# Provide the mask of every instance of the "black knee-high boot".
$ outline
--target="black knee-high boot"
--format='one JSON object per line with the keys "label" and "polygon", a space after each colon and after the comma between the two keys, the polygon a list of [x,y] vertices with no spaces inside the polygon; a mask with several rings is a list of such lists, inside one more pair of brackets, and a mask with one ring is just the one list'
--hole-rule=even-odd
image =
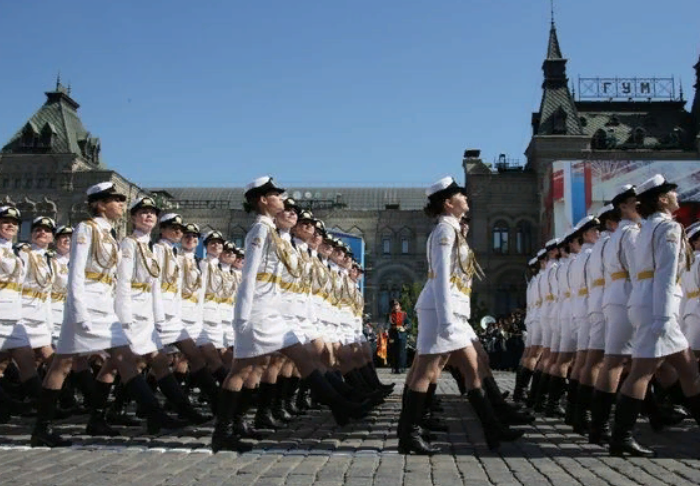
{"label": "black knee-high boot", "polygon": [[107,412],[106,417],[109,423],[113,425],[118,425],[130,427],[136,427],[141,425],[141,420],[130,416],[126,412],[126,408],[130,400],[129,394],[121,381],[120,382],[118,376],[114,391],[114,399]]}
{"label": "black knee-high boot", "polygon": [[12,415],[19,415],[25,411],[27,406],[24,402],[17,400],[8,394],[0,386],[0,423],[6,423]]}
{"label": "black knee-high boot", "polygon": [[54,432],[51,425],[56,409],[57,402],[60,395],[60,390],[54,390],[42,388],[40,396],[37,405],[37,418],[32,433],[30,442],[32,447],[67,447],[73,444],[71,441],[63,438],[58,434]]}
{"label": "black knee-high boot", "polygon": [[272,402],[272,406],[271,408],[273,416],[279,421],[286,423],[290,422],[293,418],[291,414],[288,413],[284,407],[285,400],[289,385],[289,378],[282,376],[278,376],[275,388],[275,393]]}
{"label": "black knee-high boot", "polygon": [[586,436],[588,435],[590,424],[590,417],[589,413],[594,389],[592,386],[579,383],[578,387],[573,428],[575,433]]}
{"label": "black knee-high boot", "polygon": [[610,443],[610,454],[613,456],[622,456],[629,454],[635,457],[656,457],[655,452],[640,445],[633,437],[633,430],[640,412],[643,406],[643,400],[640,400],[620,394],[617,399],[614,422]]}
{"label": "black knee-high boot", "polygon": [[86,434],[94,436],[120,436],[119,432],[111,427],[107,422],[105,415],[106,415],[107,404],[109,395],[112,388],[112,383],[105,383],[98,380],[94,380],[93,389],[89,392],[90,398],[86,397],[91,411],[91,415],[86,428]]}
{"label": "black knee-high boot", "polygon": [[545,415],[551,418],[565,416],[565,411],[561,406],[561,399],[565,391],[566,384],[566,380],[564,377],[552,376],[550,380],[549,393],[549,397],[545,409]]}
{"label": "black knee-high boot", "polygon": [[398,450],[400,454],[409,454],[412,452],[423,455],[427,455],[439,452],[439,448],[433,447],[424,440],[419,423],[422,418],[428,393],[422,393],[410,390],[405,386],[403,397],[403,404],[399,421],[397,433],[399,439]]}
{"label": "black knee-high boot", "polygon": [[589,430],[589,443],[599,445],[607,444],[610,439],[610,427],[609,423],[612,406],[615,402],[616,394],[604,392],[599,390],[594,390],[591,406],[591,422]]}
{"label": "black knee-high boot", "polygon": [[323,375],[326,379],[340,395],[348,401],[360,403],[368,399],[374,405],[378,405],[384,402],[384,392],[377,390],[366,394],[362,389],[362,384],[358,382],[358,376],[354,373],[346,374],[344,378],[340,373],[336,373],[328,371]]}
{"label": "black knee-high boot", "polygon": [[275,418],[272,412],[272,406],[276,391],[276,385],[262,382],[260,385],[258,393],[258,405],[254,423],[255,429],[274,430],[283,428],[285,424]]}
{"label": "black knee-high boot", "polygon": [[521,437],[524,432],[511,430],[505,426],[498,420],[492,407],[481,388],[476,388],[471,390],[467,393],[467,397],[482,425],[487,445],[492,450],[498,449],[501,441],[512,441]]}
{"label": "black knee-high boot", "polygon": [[377,389],[382,390],[387,395],[391,394],[395,386],[393,383],[389,384],[384,384],[380,381],[376,371],[376,369],[372,363],[368,363],[363,367],[360,370],[367,381],[369,381],[373,383]]}
{"label": "black knee-high boot", "polygon": [[294,397],[299,387],[300,380],[299,377],[293,376],[288,379],[289,383],[284,400],[284,407],[287,412],[292,416],[296,416],[301,414],[301,412],[296,406]]}
{"label": "black knee-high boot", "polygon": [[217,368],[212,374],[215,378],[219,384],[220,387],[228,376],[228,371],[224,366],[220,366],[222,367]]}
{"label": "black knee-high boot", "polygon": [[202,393],[206,398],[213,413],[216,414],[216,409],[219,399],[219,391],[220,389],[215,379],[205,366],[204,367],[189,374],[191,383],[198,387]]}
{"label": "black knee-high boot", "polygon": [[685,415],[671,411],[665,411],[660,408],[655,394],[650,383],[644,400],[643,411],[648,417],[651,428],[656,432],[660,432],[666,427],[676,425],[680,423],[686,418]]}
{"label": "black knee-high boot", "polygon": [[83,370],[71,372],[70,377],[72,377],[75,388],[83,395],[83,403],[87,406],[89,406],[91,394],[94,393],[95,388],[94,387],[95,377],[89,368]]}
{"label": "black knee-high boot", "polygon": [[296,401],[296,406],[299,411],[303,413],[310,409],[312,405],[310,400],[308,383],[302,378],[297,394]]}
{"label": "black knee-high boot", "polygon": [[567,397],[565,413],[565,424],[570,426],[574,425],[578,391],[578,380],[569,379],[567,390]]}
{"label": "black knee-high boot", "polygon": [[343,398],[331,385],[319,370],[315,370],[305,378],[310,388],[319,401],[329,407],[337,424],[341,426],[347,424],[350,418],[360,418],[366,415],[371,407],[371,403],[367,401],[361,403],[351,402]]}
{"label": "black knee-high boot", "polygon": [[425,402],[423,407],[421,419],[419,423],[420,426],[429,431],[438,432],[446,432],[449,430],[447,426],[434,416],[432,410],[432,404],[435,399],[437,384],[433,383],[430,383],[426,395]]}
{"label": "black knee-high boot", "polygon": [[521,366],[516,376],[516,382],[513,394],[513,401],[517,403],[525,401],[525,391],[528,387],[531,379],[533,375],[533,371],[527,368],[528,367]]}
{"label": "black knee-high boot", "polygon": [[235,432],[241,437],[254,439],[258,440],[262,438],[262,434],[255,430],[246,419],[246,414],[250,408],[252,401],[253,390],[249,388],[243,387],[238,398],[238,404],[233,413],[233,427]]}
{"label": "black knee-high boot", "polygon": [[537,390],[534,405],[534,411],[540,413],[544,411],[544,407],[547,399],[549,388],[549,384],[551,379],[551,375],[547,373],[543,373]]}
{"label": "black knee-high boot", "polygon": [[188,398],[184,393],[173,374],[171,372],[157,381],[158,387],[180,417],[185,419],[192,424],[199,425],[210,421],[212,417],[201,414],[193,407]]}
{"label": "black knee-high boot", "polygon": [[253,449],[251,445],[242,443],[235,429],[233,420],[241,397],[241,392],[221,389],[220,398],[217,407],[217,413],[216,420],[211,442],[212,450],[215,453],[221,450],[229,450],[243,452]]}
{"label": "black knee-high boot", "polygon": [[539,390],[539,384],[542,378],[542,371],[538,369],[538,370],[534,371],[530,388],[526,402],[527,408],[533,409],[535,404],[537,393],[538,388]]}
{"label": "black knee-high boot", "polygon": [[162,409],[157,399],[146,381],[142,375],[137,375],[124,385],[126,390],[130,394],[145,413],[147,420],[147,429],[149,434],[157,434],[163,429],[177,429],[186,426],[187,422],[174,419],[166,414]]}
{"label": "black knee-high boot", "polygon": [[494,410],[499,420],[505,425],[526,425],[535,421],[535,417],[528,413],[517,409],[515,405],[507,402],[503,396],[495,380],[491,375],[482,379],[482,387]]}

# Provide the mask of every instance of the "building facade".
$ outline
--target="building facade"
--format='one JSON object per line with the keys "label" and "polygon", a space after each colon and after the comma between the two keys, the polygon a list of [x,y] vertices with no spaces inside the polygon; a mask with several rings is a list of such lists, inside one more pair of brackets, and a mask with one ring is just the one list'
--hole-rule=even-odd
{"label": "building facade", "polygon": [[[538,111],[531,116],[532,135],[526,151],[527,163],[523,166],[510,164],[506,159],[490,165],[481,161],[478,150],[465,150],[462,165],[471,208],[469,241],[486,276],[474,282],[472,299],[480,314],[498,315],[524,305],[526,262],[545,240],[564,232],[582,216],[599,208],[621,182],[637,182],[657,171],[680,184],[681,197],[691,203],[682,209],[684,219],[700,215],[700,97],[696,96],[700,80],[700,62],[695,66],[698,77],[695,100],[688,111],[682,94],[672,90],[666,100],[655,95],[643,99],[636,95],[650,90],[645,80],[631,88],[622,82],[597,81],[597,89],[606,95],[590,98],[580,92],[577,100],[570,86],[557,32],[552,22],[543,70],[542,100]],[[45,104],[11,136],[0,154],[0,198],[21,208],[24,219],[20,237],[27,240],[31,218],[41,214],[56,218],[58,223],[74,225],[87,216],[84,193],[88,186],[106,180],[113,182],[132,199],[150,193],[163,205],[182,214],[185,220],[222,231],[241,247],[252,218],[242,210],[243,188],[139,187],[102,163],[100,139],[87,131],[78,114],[79,106],[67,88],[57,82],[54,90],[47,92]],[[290,187],[288,192],[325,221],[328,228],[362,237],[365,243],[365,294],[368,312],[374,321],[384,321],[391,299],[399,296],[404,285],[422,285],[428,273],[424,247],[434,222],[423,215],[424,188],[349,187]],[[440,173],[457,173],[457,164],[446,163]],[[122,236],[127,232],[126,218],[117,229]]]}

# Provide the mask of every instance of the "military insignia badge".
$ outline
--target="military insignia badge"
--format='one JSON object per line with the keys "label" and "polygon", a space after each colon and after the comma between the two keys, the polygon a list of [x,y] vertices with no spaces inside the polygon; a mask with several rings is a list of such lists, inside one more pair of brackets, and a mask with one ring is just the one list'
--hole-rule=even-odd
{"label": "military insignia badge", "polygon": [[450,241],[448,237],[442,237],[439,242],[440,245],[444,246],[448,246],[450,243]]}
{"label": "military insignia badge", "polygon": [[128,249],[124,249],[122,252],[122,257],[126,259],[130,259],[133,257],[132,252]]}
{"label": "military insignia badge", "polygon": [[667,233],[666,240],[669,242],[673,243],[677,243],[679,240],[678,236],[676,234],[670,233],[668,235]]}
{"label": "military insignia badge", "polygon": [[262,244],[262,238],[258,237],[257,237],[252,240],[251,244],[254,246],[260,247]]}
{"label": "military insignia badge", "polygon": [[80,244],[87,244],[87,239],[85,235],[79,235],[76,240],[77,243]]}

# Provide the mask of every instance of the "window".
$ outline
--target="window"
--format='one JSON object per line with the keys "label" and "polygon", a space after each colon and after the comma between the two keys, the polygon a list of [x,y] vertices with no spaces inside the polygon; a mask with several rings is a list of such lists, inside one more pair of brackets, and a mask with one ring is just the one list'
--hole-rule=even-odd
{"label": "window", "polygon": [[387,237],[384,237],[382,241],[382,253],[386,255],[391,254],[391,239]]}
{"label": "window", "polygon": [[553,114],[552,127],[552,134],[566,134],[567,132],[566,124],[567,120],[567,114],[561,107]]}
{"label": "window", "polygon": [[607,135],[605,131],[599,128],[594,134],[591,143],[592,149],[602,150],[606,149],[608,145],[607,142]]}
{"label": "window", "polygon": [[518,254],[529,254],[532,250],[532,234],[530,222],[522,221],[517,224],[516,243],[516,250]]}
{"label": "window", "polygon": [[32,219],[26,219],[28,220],[23,220],[20,226],[19,230],[18,241],[31,241],[31,231]]}
{"label": "window", "polygon": [[402,254],[408,254],[409,252],[409,243],[407,238],[402,238],[401,243],[401,250]]}
{"label": "window", "polygon": [[21,178],[16,178],[14,182],[14,188],[17,189],[21,188],[21,184],[22,182]]}
{"label": "window", "polygon": [[234,244],[239,248],[243,248],[244,244],[244,238],[239,236],[235,237],[234,238]]}
{"label": "window", "polygon": [[493,230],[493,249],[495,253],[506,254],[509,252],[508,240],[509,238],[509,229],[508,224],[502,221],[495,224]]}
{"label": "window", "polygon": [[55,179],[53,178],[49,178],[47,187],[50,188],[54,188],[55,186]]}
{"label": "window", "polygon": [[636,145],[643,146],[646,136],[646,132],[643,128],[639,127],[637,127],[633,132],[632,137],[633,141]]}

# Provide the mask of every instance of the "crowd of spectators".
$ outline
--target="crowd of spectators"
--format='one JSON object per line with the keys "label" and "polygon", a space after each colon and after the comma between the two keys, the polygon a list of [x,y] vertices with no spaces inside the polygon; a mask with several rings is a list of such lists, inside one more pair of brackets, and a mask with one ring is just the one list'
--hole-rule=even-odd
{"label": "crowd of spectators", "polygon": [[499,317],[484,329],[479,328],[478,333],[480,339],[490,358],[491,369],[500,370],[516,370],[524,350],[524,336],[525,328],[523,311],[517,309],[510,314]]}

